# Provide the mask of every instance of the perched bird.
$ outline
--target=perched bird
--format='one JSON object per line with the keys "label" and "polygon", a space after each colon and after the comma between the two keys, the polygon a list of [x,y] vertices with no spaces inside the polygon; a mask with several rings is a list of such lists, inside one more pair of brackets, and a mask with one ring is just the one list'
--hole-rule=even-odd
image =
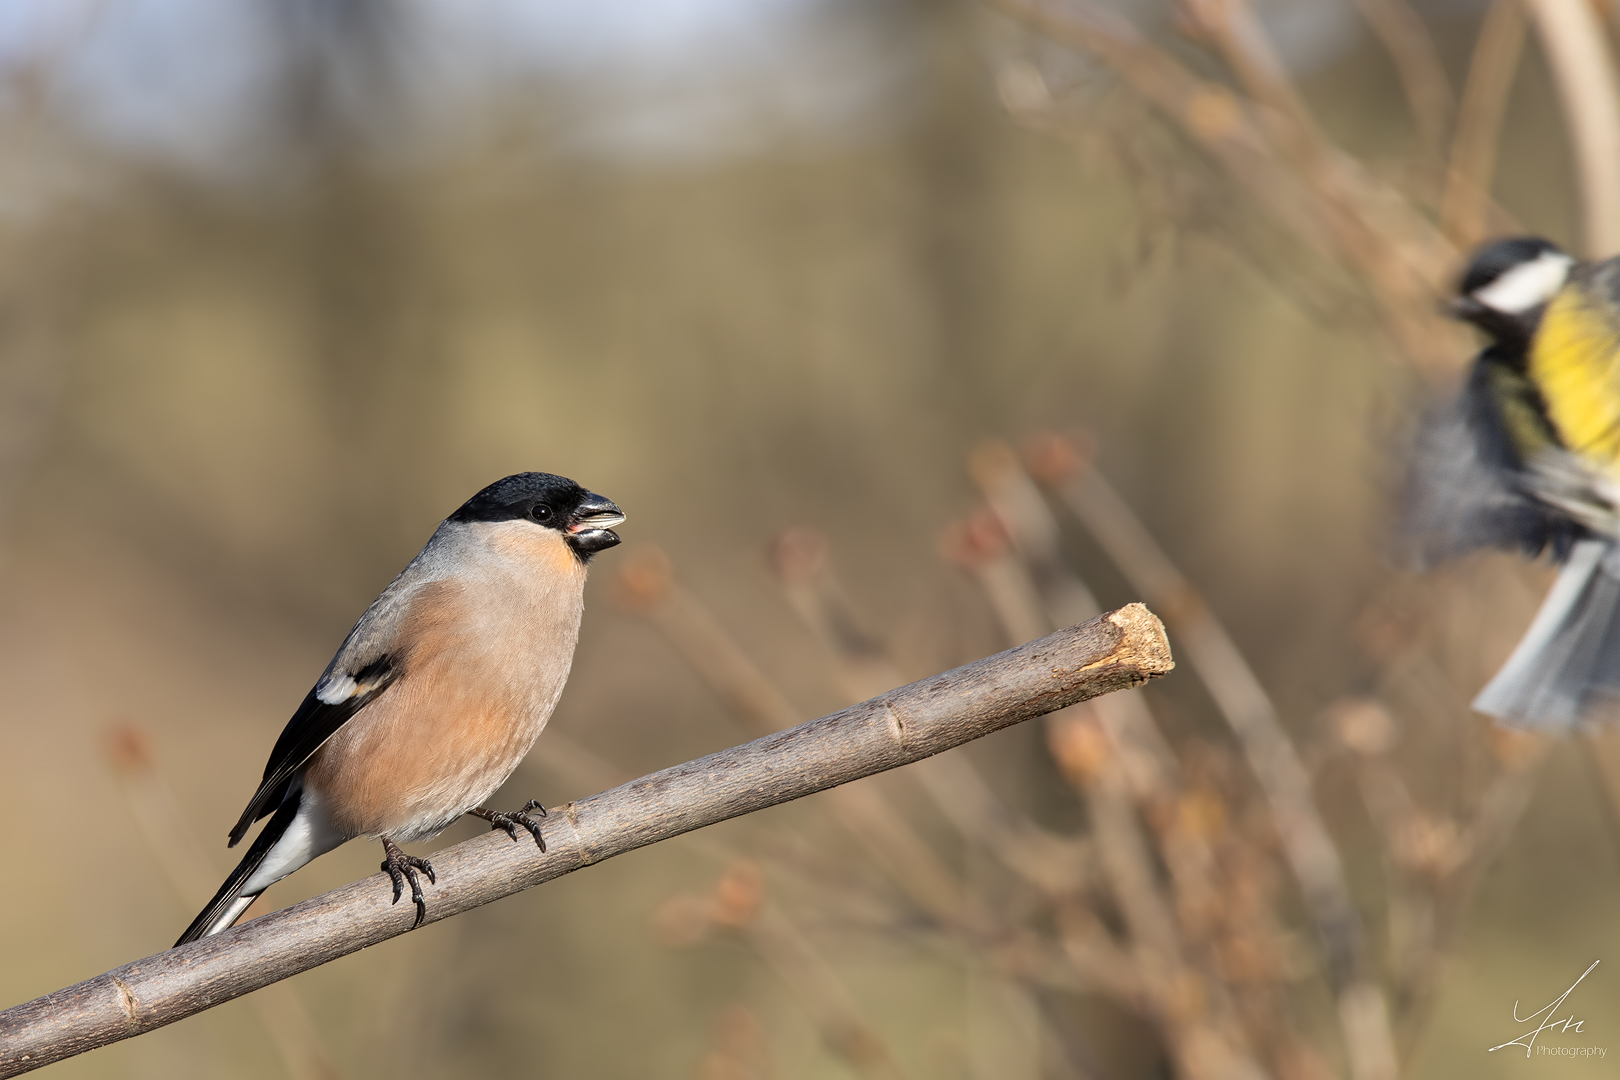
{"label": "perched bird", "polygon": [[525,828],[544,852],[541,828],[528,811],[545,812],[537,801],[505,814],[479,805],[505,781],[539,737],[564,687],[577,642],[588,560],[621,540],[611,529],[625,519],[617,505],[565,478],[545,473],[524,473],[504,478],[476,494],[445,520],[420,552],[364,613],[288,723],[272,750],[261,783],[228,837],[234,847],[256,820],[272,815],[235,870],[176,945],[228,930],[264,889],[351,838],[380,838],[396,904],[408,881],[420,926],[426,910],[418,870],[437,881],[428,861],[405,854],[398,845],[433,837],[465,814],[478,817],[516,837]]}
{"label": "perched bird", "polygon": [[1474,700],[1474,708],[1517,726],[1563,731],[1620,717],[1620,259],[1584,265],[1542,238],[1513,238],[1490,243],[1474,256],[1461,281],[1452,313],[1482,329],[1492,340],[1476,357],[1461,395],[1422,426],[1407,505],[1421,554],[1430,560],[1473,548],[1497,546],[1535,556],[1545,551],[1564,566],[1535,619],[1508,661]]}

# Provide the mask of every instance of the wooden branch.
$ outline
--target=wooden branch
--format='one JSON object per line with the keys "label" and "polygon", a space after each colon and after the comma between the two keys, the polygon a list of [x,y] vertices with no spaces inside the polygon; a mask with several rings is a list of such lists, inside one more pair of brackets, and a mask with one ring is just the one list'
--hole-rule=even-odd
{"label": "wooden branch", "polygon": [[[781,732],[656,773],[554,810],[547,820],[548,854],[494,831],[435,854],[439,883],[430,887],[426,921],[438,921],[635,849],[925,758],[981,736],[1101,694],[1137,686],[1173,667],[1162,625],[1143,605],[1133,604],[1093,620]],[[414,911],[408,903],[392,905],[388,879],[380,873],[289,908],[0,1012],[0,1078],[13,1076],[168,1024],[412,929]]]}

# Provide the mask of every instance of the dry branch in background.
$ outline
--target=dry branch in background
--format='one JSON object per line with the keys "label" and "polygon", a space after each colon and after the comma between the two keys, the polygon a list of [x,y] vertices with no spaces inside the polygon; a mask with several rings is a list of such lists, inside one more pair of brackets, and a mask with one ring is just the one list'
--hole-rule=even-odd
{"label": "dry branch in background", "polygon": [[[938,812],[968,841],[974,843],[1043,894],[1056,895],[1076,887],[1084,878],[1087,853],[1083,844],[1045,829],[1001,800],[972,761],[960,754],[934,757],[908,773],[928,795]],[[867,631],[831,567],[825,538],[811,529],[798,528],[780,534],[771,550],[773,568],[790,602],[832,660],[839,686],[848,701],[859,701],[906,682],[875,635]]]}
{"label": "dry branch in background", "polygon": [[[765,963],[781,979],[818,1028],[826,1045],[858,1072],[875,1080],[894,1080],[901,1075],[885,1042],[850,1003],[850,994],[834,972],[823,963],[807,963],[799,946],[804,932],[783,912],[768,902],[766,884],[754,863],[735,847],[712,834],[701,834],[690,841],[704,856],[727,868],[709,896],[673,896],[653,917],[667,944],[688,944],[701,938],[709,930],[719,926],[745,935]],[[588,787],[608,788],[630,782],[633,777],[559,732],[546,733],[545,765]]]}
{"label": "dry branch in background", "polygon": [[1435,42],[1419,16],[1405,0],[1357,0],[1357,7],[1393,61],[1402,84],[1426,156],[1439,160],[1455,106],[1453,93]]}
{"label": "dry branch in background", "polygon": [[[675,581],[668,559],[661,551],[645,548],[622,564],[618,579],[620,602],[650,620],[671,642],[740,723],[753,735],[780,731],[799,723],[800,715],[700,601]],[[825,804],[836,822],[929,916],[947,924],[984,928],[991,918],[882,792],[867,784],[831,792]]]}
{"label": "dry branch in background", "polygon": [[[1620,78],[1598,15],[1586,0],[1498,0],[1483,23],[1454,126],[1451,91],[1423,23],[1403,0],[1358,0],[1358,7],[1396,66],[1420,139],[1420,183],[1403,186],[1386,180],[1327,139],[1246,0],[1187,0],[1183,22],[1235,85],[1199,75],[1113,10],[1087,0],[984,0],[1035,33],[1100,61],[1213,162],[1254,208],[1305,251],[1330,259],[1344,274],[1337,284],[1345,304],[1371,299],[1371,328],[1414,368],[1433,381],[1447,384],[1470,352],[1462,335],[1437,314],[1435,301],[1451,284],[1464,251],[1486,230],[1512,223],[1489,199],[1496,143],[1523,39],[1525,9],[1535,24],[1558,88],[1575,161],[1585,253],[1598,258],[1620,251]],[[1064,112],[1031,67],[1024,90],[1006,101],[1014,116],[1060,130],[1080,130],[1084,120]],[[1439,192],[1434,191],[1432,161],[1450,143]]]}
{"label": "dry branch in background", "polygon": [[[1194,1078],[1252,1075],[1259,1070],[1258,1055],[1284,1076],[1297,1071],[1305,1052],[1271,987],[1280,971],[1270,958],[1282,953],[1281,930],[1250,870],[1232,874],[1232,863],[1258,862],[1228,835],[1221,854],[1209,842],[1226,830],[1211,825],[1226,817],[1225,797],[1200,781],[1164,738],[1144,698],[1133,694],[1076,706],[1046,719],[1052,752],[1090,810],[1100,858],[1126,929],[1135,965],[1135,1007],[1157,1023],[1181,1075]],[[980,557],[969,561],[1010,634],[1096,606],[1090,592],[1061,556],[1059,524],[1014,455],[1001,443],[986,443],[974,452],[970,468],[991,506],[995,533],[979,525]],[[1233,980],[1233,953],[1247,954],[1248,975]],[[1149,839],[1169,874],[1160,888]],[[1152,829],[1145,832],[1136,821],[1137,811]],[[1189,996],[1203,1004],[1188,1009]],[[1079,913],[1069,909],[1071,927]]]}
{"label": "dry branch in background", "polygon": [[1520,0],[1494,0],[1480,28],[1471,59],[1451,147],[1439,213],[1442,232],[1461,250],[1470,250],[1485,238],[1491,201],[1489,194],[1503,118],[1524,43],[1527,22]]}
{"label": "dry branch in background", "polygon": [[1599,17],[1588,0],[1524,0],[1546,51],[1564,111],[1575,157],[1586,255],[1601,258],[1620,252],[1620,79]]}
{"label": "dry branch in background", "polygon": [[[894,691],[882,697],[557,808],[548,819],[548,854],[493,832],[436,854],[440,882],[432,891],[427,920],[441,920],[625,852],[909,763],[1053,710],[1161,676],[1173,666],[1161,624],[1144,606],[1135,603],[1085,624]],[[217,935],[135,963],[0,1013],[0,1076],[12,1076],[173,1022],[411,929],[414,912],[390,903],[388,880],[379,874]]]}
{"label": "dry branch in background", "polygon": [[1264,688],[1224,628],[1111,485],[1067,443],[1054,437],[1038,443],[1034,455],[1037,473],[1095,537],[1132,586],[1152,598],[1181,639],[1194,668],[1240,743],[1260,788],[1268,800],[1285,856],[1327,953],[1329,978],[1338,1001],[1346,1051],[1355,1077],[1392,1078],[1397,1074],[1397,1058],[1387,1005],[1373,969],[1360,916],[1352,902],[1341,858],[1315,802],[1307,773]]}
{"label": "dry branch in background", "polygon": [[[1193,963],[1177,910],[1185,897],[1169,898],[1158,877],[1148,832],[1137,818],[1177,803],[1174,756],[1159,735],[1152,713],[1133,695],[1119,695],[1114,705],[1130,702],[1131,708],[1093,709],[1102,702],[1079,704],[1047,717],[1047,743],[1053,757],[1086,806],[1105,888],[1096,897],[1078,893],[1062,897],[1056,914],[1068,963],[1089,983],[1155,1024],[1178,1076],[1199,1080],[1262,1074],[1236,1021],[1230,996]],[[953,558],[978,579],[1010,638],[1044,621],[1035,586],[994,519],[979,517],[953,543]],[[1213,895],[1205,871],[1214,860],[1198,835],[1186,835],[1180,852],[1167,845],[1160,849],[1174,885]],[[1112,934],[1091,907],[1100,900],[1115,912],[1124,934]],[[1143,746],[1157,749],[1144,756]]]}
{"label": "dry branch in background", "polygon": [[[1097,58],[1217,165],[1260,215],[1278,225],[1302,250],[1331,258],[1350,285],[1341,299],[1356,306],[1370,302],[1374,317],[1367,326],[1425,376],[1441,382],[1455,372],[1462,356],[1461,335],[1436,313],[1435,297],[1449,282],[1460,256],[1415,200],[1327,141],[1249,5],[1239,0],[1197,0],[1185,6],[1190,26],[1244,92],[1201,76],[1112,10],[1081,0],[1059,4],[1028,0],[985,0],[988,4],[1057,44]],[[1074,129],[1078,120],[1032,95],[1025,112],[1059,129]]]}
{"label": "dry branch in background", "polygon": [[[992,861],[1008,869],[1043,903],[1061,905],[1087,882],[1092,845],[1049,831],[1001,798],[967,754],[937,755],[908,772],[965,842],[968,885],[988,893]],[[869,631],[832,567],[827,540],[813,529],[795,528],[780,533],[771,547],[771,564],[790,604],[828,654],[839,688],[849,701],[857,701],[904,682],[878,635]],[[1093,1076],[1097,1069],[1077,1032],[1056,1019],[1051,988],[1028,970],[1034,965],[1049,973],[1061,966],[1048,943],[1016,923],[998,928],[1000,939],[992,949],[979,951],[992,962],[972,967],[969,993],[989,996],[1024,1017],[1039,1043],[1053,1048],[1048,1071],[1058,1080]],[[993,1056],[995,1074],[1008,1068],[997,1056]]]}
{"label": "dry branch in background", "polygon": [[[224,871],[213,866],[197,843],[190,822],[164,779],[153,766],[151,747],[146,734],[130,724],[122,724],[108,732],[107,747],[109,761],[121,782],[133,823],[156,863],[175,889],[175,917],[180,920],[210,897]],[[291,1080],[341,1080],[342,1075],[321,1039],[304,1002],[292,985],[276,985],[253,997],[251,1003],[265,1033],[278,1050]]]}
{"label": "dry branch in background", "polygon": [[[820,802],[837,824],[868,853],[873,866],[900,886],[925,916],[964,941],[969,954],[1001,950],[1012,973],[1042,961],[1038,945],[1006,960],[1007,943],[1020,935],[959,877],[908,822],[885,787],[863,785],[839,789]],[[643,547],[622,563],[617,581],[620,602],[655,626],[746,729],[772,731],[792,724],[797,717],[787,699],[699,599],[675,580],[668,558],[658,549]],[[1049,833],[1001,801],[968,759],[955,754],[933,756],[909,771],[964,840],[1010,868],[1046,897],[1074,889],[1085,872],[1084,845]],[[905,681],[886,659],[876,638],[863,630],[848,599],[827,566],[825,541],[808,529],[784,532],[772,547],[772,562],[791,602],[833,658],[840,688],[852,702],[880,695]],[[854,1012],[832,1025],[825,1017],[837,1011],[838,999],[823,992],[831,973],[796,961],[803,951],[785,948],[784,934],[754,931],[746,938],[764,962],[794,986],[799,999],[820,1002],[806,1006],[832,1048],[860,1071],[894,1067],[865,1048],[876,1042],[871,1035],[851,1040]],[[1062,1044],[1066,1034],[1043,1018],[1036,1021],[1048,1043]],[[1004,979],[997,990],[1012,997],[1028,989]],[[779,909],[773,909],[775,924],[790,926]]]}

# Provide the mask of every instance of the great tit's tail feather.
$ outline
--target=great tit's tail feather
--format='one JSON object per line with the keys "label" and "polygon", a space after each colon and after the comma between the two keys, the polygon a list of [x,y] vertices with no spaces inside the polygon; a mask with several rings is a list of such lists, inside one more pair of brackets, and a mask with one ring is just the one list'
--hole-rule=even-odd
{"label": "great tit's tail feather", "polygon": [[226,930],[238,920],[265,886],[261,886],[249,893],[244,889],[253,877],[272,849],[283,836],[299,813],[300,799],[296,794],[286,798],[252,843],[242,859],[209,903],[193,921],[176,943],[176,947]]}
{"label": "great tit's tail feather", "polygon": [[1532,624],[1507,662],[1473,702],[1473,707],[1513,726],[1561,732],[1620,716],[1620,565],[1620,551],[1611,540],[1588,539],[1577,542]]}

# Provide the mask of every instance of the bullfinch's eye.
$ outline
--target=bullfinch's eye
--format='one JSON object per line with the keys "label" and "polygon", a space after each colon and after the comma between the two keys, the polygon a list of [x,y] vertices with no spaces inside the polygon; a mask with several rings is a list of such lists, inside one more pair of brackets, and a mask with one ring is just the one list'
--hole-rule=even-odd
{"label": "bullfinch's eye", "polygon": [[537,504],[531,511],[533,518],[538,522],[543,524],[549,522],[553,516],[553,512],[551,508],[544,504]]}

